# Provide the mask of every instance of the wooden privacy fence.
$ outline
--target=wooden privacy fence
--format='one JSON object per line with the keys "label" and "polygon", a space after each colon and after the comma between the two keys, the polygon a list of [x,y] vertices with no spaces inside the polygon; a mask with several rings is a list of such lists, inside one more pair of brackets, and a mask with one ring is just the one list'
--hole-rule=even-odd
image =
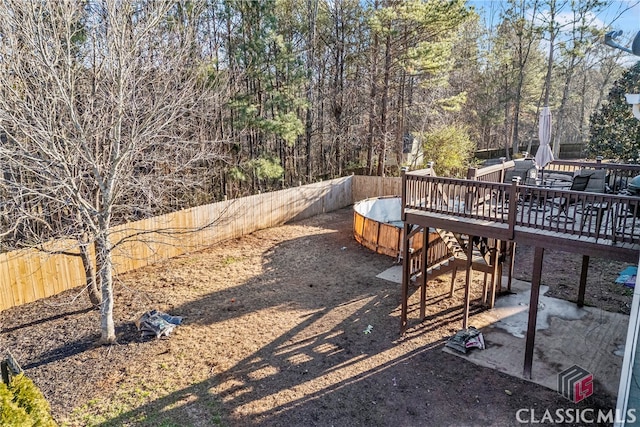
{"label": "wooden privacy fence", "polygon": [[402,179],[399,177],[386,177],[366,176],[357,175],[352,176],[353,180],[352,189],[353,196],[352,203],[368,198],[382,196],[400,196],[402,193]]}
{"label": "wooden privacy fence", "polygon": [[[362,198],[386,195],[400,194],[401,179],[357,176],[351,176],[312,184],[205,205],[118,226],[111,229],[110,240],[116,246],[113,253],[114,273],[123,273],[186,253],[200,250],[226,240],[239,237],[258,230],[313,216],[345,207]],[[80,257],[69,254],[79,254],[77,241],[70,239],[47,242],[39,249],[25,249],[0,254],[0,310],[20,305],[57,294],[86,284],[84,269]]]}

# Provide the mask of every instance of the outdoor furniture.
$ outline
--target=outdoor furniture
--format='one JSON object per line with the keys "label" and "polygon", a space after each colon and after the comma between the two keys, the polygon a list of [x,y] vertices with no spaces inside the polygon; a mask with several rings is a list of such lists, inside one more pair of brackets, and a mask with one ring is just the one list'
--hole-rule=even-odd
{"label": "outdoor furniture", "polygon": [[578,176],[585,177],[589,177],[589,180],[587,186],[584,191],[595,193],[605,193],[607,188],[607,178],[605,169],[599,169],[591,170],[587,169],[583,169],[579,171]]}
{"label": "outdoor furniture", "polygon": [[595,216],[595,228],[596,238],[599,237],[603,217],[605,213],[609,210],[610,206],[609,202],[595,202],[587,205],[583,208],[581,217],[580,228],[584,229],[585,225],[590,228],[593,222],[594,223],[593,219]]}
{"label": "outdoor furniture", "polygon": [[560,189],[569,189],[571,186],[573,178],[573,174],[554,172],[547,171],[543,172],[541,171],[539,175],[539,179],[536,186],[547,188]]}
{"label": "outdoor furniture", "polygon": [[[578,211],[581,213],[580,228],[583,229],[586,224],[590,229],[593,223],[595,226],[595,233],[599,236],[603,215],[608,211],[610,206],[608,202],[590,202],[577,207]],[[607,179],[606,170],[602,169],[591,170],[587,169],[581,169],[576,177],[588,177],[588,181],[586,187],[583,191],[591,193],[603,193],[607,192]]]}
{"label": "outdoor furniture", "polygon": [[[558,212],[554,218],[551,218],[551,220],[559,220],[560,216],[564,216],[564,222],[572,222],[575,220],[569,216],[569,207],[573,205],[578,200],[575,198],[570,196],[561,198],[558,209]],[[571,191],[575,191],[584,192],[588,185],[591,176],[583,176],[579,175],[574,177],[574,178],[569,189]]]}
{"label": "outdoor furniture", "polygon": [[523,159],[525,160],[514,161],[514,168],[505,172],[504,178],[503,182],[507,183],[511,183],[514,178],[519,177],[521,183],[529,185],[533,185],[535,182],[535,178],[537,175],[537,170],[534,161],[530,159]]}

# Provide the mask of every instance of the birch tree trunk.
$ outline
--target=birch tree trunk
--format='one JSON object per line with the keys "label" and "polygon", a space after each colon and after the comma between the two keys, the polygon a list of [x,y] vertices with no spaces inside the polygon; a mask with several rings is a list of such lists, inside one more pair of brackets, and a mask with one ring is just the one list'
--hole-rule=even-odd
{"label": "birch tree trunk", "polygon": [[101,285],[101,293],[102,299],[100,311],[101,315],[100,327],[101,331],[101,336],[100,343],[107,344],[115,343],[116,339],[113,311],[114,307],[113,276],[112,255],[112,247],[107,235],[100,235],[95,239],[96,254],[96,258],[101,267],[98,273],[100,277]]}

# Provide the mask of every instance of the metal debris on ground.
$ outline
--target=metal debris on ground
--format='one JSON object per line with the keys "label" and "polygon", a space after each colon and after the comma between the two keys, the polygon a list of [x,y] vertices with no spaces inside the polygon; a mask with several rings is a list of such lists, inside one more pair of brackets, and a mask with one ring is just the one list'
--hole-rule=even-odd
{"label": "metal debris on ground", "polygon": [[452,337],[448,340],[445,346],[453,349],[462,353],[467,353],[468,349],[473,348],[485,349],[484,339],[482,333],[474,327],[472,326],[467,329],[463,329],[459,331]]}
{"label": "metal debris on ground", "polygon": [[141,333],[141,337],[150,336],[154,336],[157,338],[164,336],[168,336],[176,327],[182,323],[182,317],[178,316],[172,316],[154,309],[146,312],[135,322],[138,329]]}
{"label": "metal debris on ground", "polygon": [[6,349],[6,355],[4,359],[0,363],[1,370],[2,374],[2,380],[7,386],[11,383],[11,378],[20,374],[24,372],[13,355]]}

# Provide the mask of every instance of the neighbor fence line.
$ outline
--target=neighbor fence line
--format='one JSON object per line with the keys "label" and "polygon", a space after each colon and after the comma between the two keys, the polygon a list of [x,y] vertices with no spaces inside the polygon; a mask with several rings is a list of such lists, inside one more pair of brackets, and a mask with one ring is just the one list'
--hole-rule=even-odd
{"label": "neighbor fence line", "polygon": [[[342,208],[364,198],[401,194],[401,178],[388,178],[364,176],[350,176],[342,178],[195,207],[114,227],[111,231],[110,240],[116,246],[113,253],[114,270],[117,275],[190,252],[201,250],[226,240],[240,237],[255,231],[310,217]],[[0,310],[20,305],[86,285],[85,272],[79,255],[78,242],[71,239],[62,239],[46,243],[39,248],[22,249],[0,254]]]}

